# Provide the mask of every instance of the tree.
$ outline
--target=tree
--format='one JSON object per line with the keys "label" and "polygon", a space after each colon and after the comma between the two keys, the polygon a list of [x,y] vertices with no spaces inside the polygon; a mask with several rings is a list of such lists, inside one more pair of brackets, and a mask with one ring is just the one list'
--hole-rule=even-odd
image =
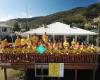
{"label": "tree", "polygon": [[13,31],[20,31],[21,29],[18,23],[19,22],[15,22],[13,26]]}
{"label": "tree", "polygon": [[88,22],[84,24],[86,30],[87,29],[91,29],[92,28],[92,24],[89,22]]}

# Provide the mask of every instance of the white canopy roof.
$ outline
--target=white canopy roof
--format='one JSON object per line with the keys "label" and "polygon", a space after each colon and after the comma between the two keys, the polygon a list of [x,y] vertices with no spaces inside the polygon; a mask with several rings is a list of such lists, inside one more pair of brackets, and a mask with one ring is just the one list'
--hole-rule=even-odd
{"label": "white canopy roof", "polygon": [[49,25],[48,26],[47,34],[52,35],[97,35],[97,33],[86,30],[79,28],[75,27],[71,28],[70,25],[67,25],[63,23],[58,22],[54,22],[56,23],[53,23]]}
{"label": "white canopy roof", "polygon": [[32,30],[24,32],[20,35],[25,36],[26,36],[30,34],[31,35],[33,34],[30,32],[34,32],[35,30],[36,29],[32,29]]}
{"label": "white canopy roof", "polygon": [[39,35],[41,35],[47,31],[47,28],[41,27],[39,28],[34,29],[36,30],[32,30],[28,33],[32,34],[36,34],[35,33]]}
{"label": "white canopy roof", "polygon": [[60,22],[57,22],[47,25],[48,28],[57,28],[55,29],[60,28],[64,28],[62,29],[66,28],[70,28],[70,25],[65,24]]}
{"label": "white canopy roof", "polygon": [[33,29],[29,31],[25,32],[20,35],[25,36],[26,36],[30,34],[30,35],[34,35],[35,33],[39,35],[41,35],[46,32],[47,28],[42,27],[38,27],[40,28]]}
{"label": "white canopy roof", "polygon": [[21,35],[25,34],[23,35],[28,34],[32,34],[36,33],[36,34],[40,35],[46,32],[48,35],[97,35],[97,33],[86,30],[79,28],[75,27],[71,28],[73,27],[70,27],[70,25],[67,25],[63,23],[59,22],[54,22],[56,23],[53,23],[49,25],[47,25],[47,28],[42,27],[35,29],[32,30],[24,33]]}

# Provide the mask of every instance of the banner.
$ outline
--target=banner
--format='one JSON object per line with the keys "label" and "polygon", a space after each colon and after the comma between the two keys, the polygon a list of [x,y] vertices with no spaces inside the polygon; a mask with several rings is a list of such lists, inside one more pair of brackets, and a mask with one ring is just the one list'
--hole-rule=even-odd
{"label": "banner", "polygon": [[49,63],[49,77],[63,77],[64,75],[64,63]]}

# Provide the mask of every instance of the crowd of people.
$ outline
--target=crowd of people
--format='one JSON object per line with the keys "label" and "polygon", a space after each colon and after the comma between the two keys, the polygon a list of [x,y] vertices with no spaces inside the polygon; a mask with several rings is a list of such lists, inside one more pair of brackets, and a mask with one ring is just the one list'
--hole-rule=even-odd
{"label": "crowd of people", "polygon": [[62,52],[66,51],[68,54],[68,50],[69,52],[73,50],[74,52],[77,51],[79,53],[87,51],[89,53],[93,52],[93,53],[97,51],[93,44],[86,44],[80,43],[76,41],[75,40],[74,38],[70,44],[66,39],[63,41],[58,40],[56,41],[57,40],[50,41],[46,33],[46,31],[42,36],[41,34],[41,39],[38,38],[40,37],[36,34],[35,34],[31,37],[26,38],[24,37],[20,38],[22,37],[18,36],[17,37],[15,41],[16,42],[10,43],[8,42],[6,38],[0,42],[1,48],[2,50],[11,49],[17,49],[15,50],[20,49],[20,50],[24,49],[28,49],[26,50],[30,49],[35,51],[37,47],[37,46],[42,45],[47,49],[45,50],[50,52],[55,51],[58,53],[58,52],[62,53],[59,51],[64,51]]}

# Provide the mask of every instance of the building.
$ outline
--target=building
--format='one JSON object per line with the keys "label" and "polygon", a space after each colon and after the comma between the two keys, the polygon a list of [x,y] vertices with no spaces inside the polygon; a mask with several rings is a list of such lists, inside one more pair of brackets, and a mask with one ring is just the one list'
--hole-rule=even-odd
{"label": "building", "polygon": [[12,27],[6,24],[4,24],[0,23],[0,39],[3,38],[8,35],[12,32]]}

